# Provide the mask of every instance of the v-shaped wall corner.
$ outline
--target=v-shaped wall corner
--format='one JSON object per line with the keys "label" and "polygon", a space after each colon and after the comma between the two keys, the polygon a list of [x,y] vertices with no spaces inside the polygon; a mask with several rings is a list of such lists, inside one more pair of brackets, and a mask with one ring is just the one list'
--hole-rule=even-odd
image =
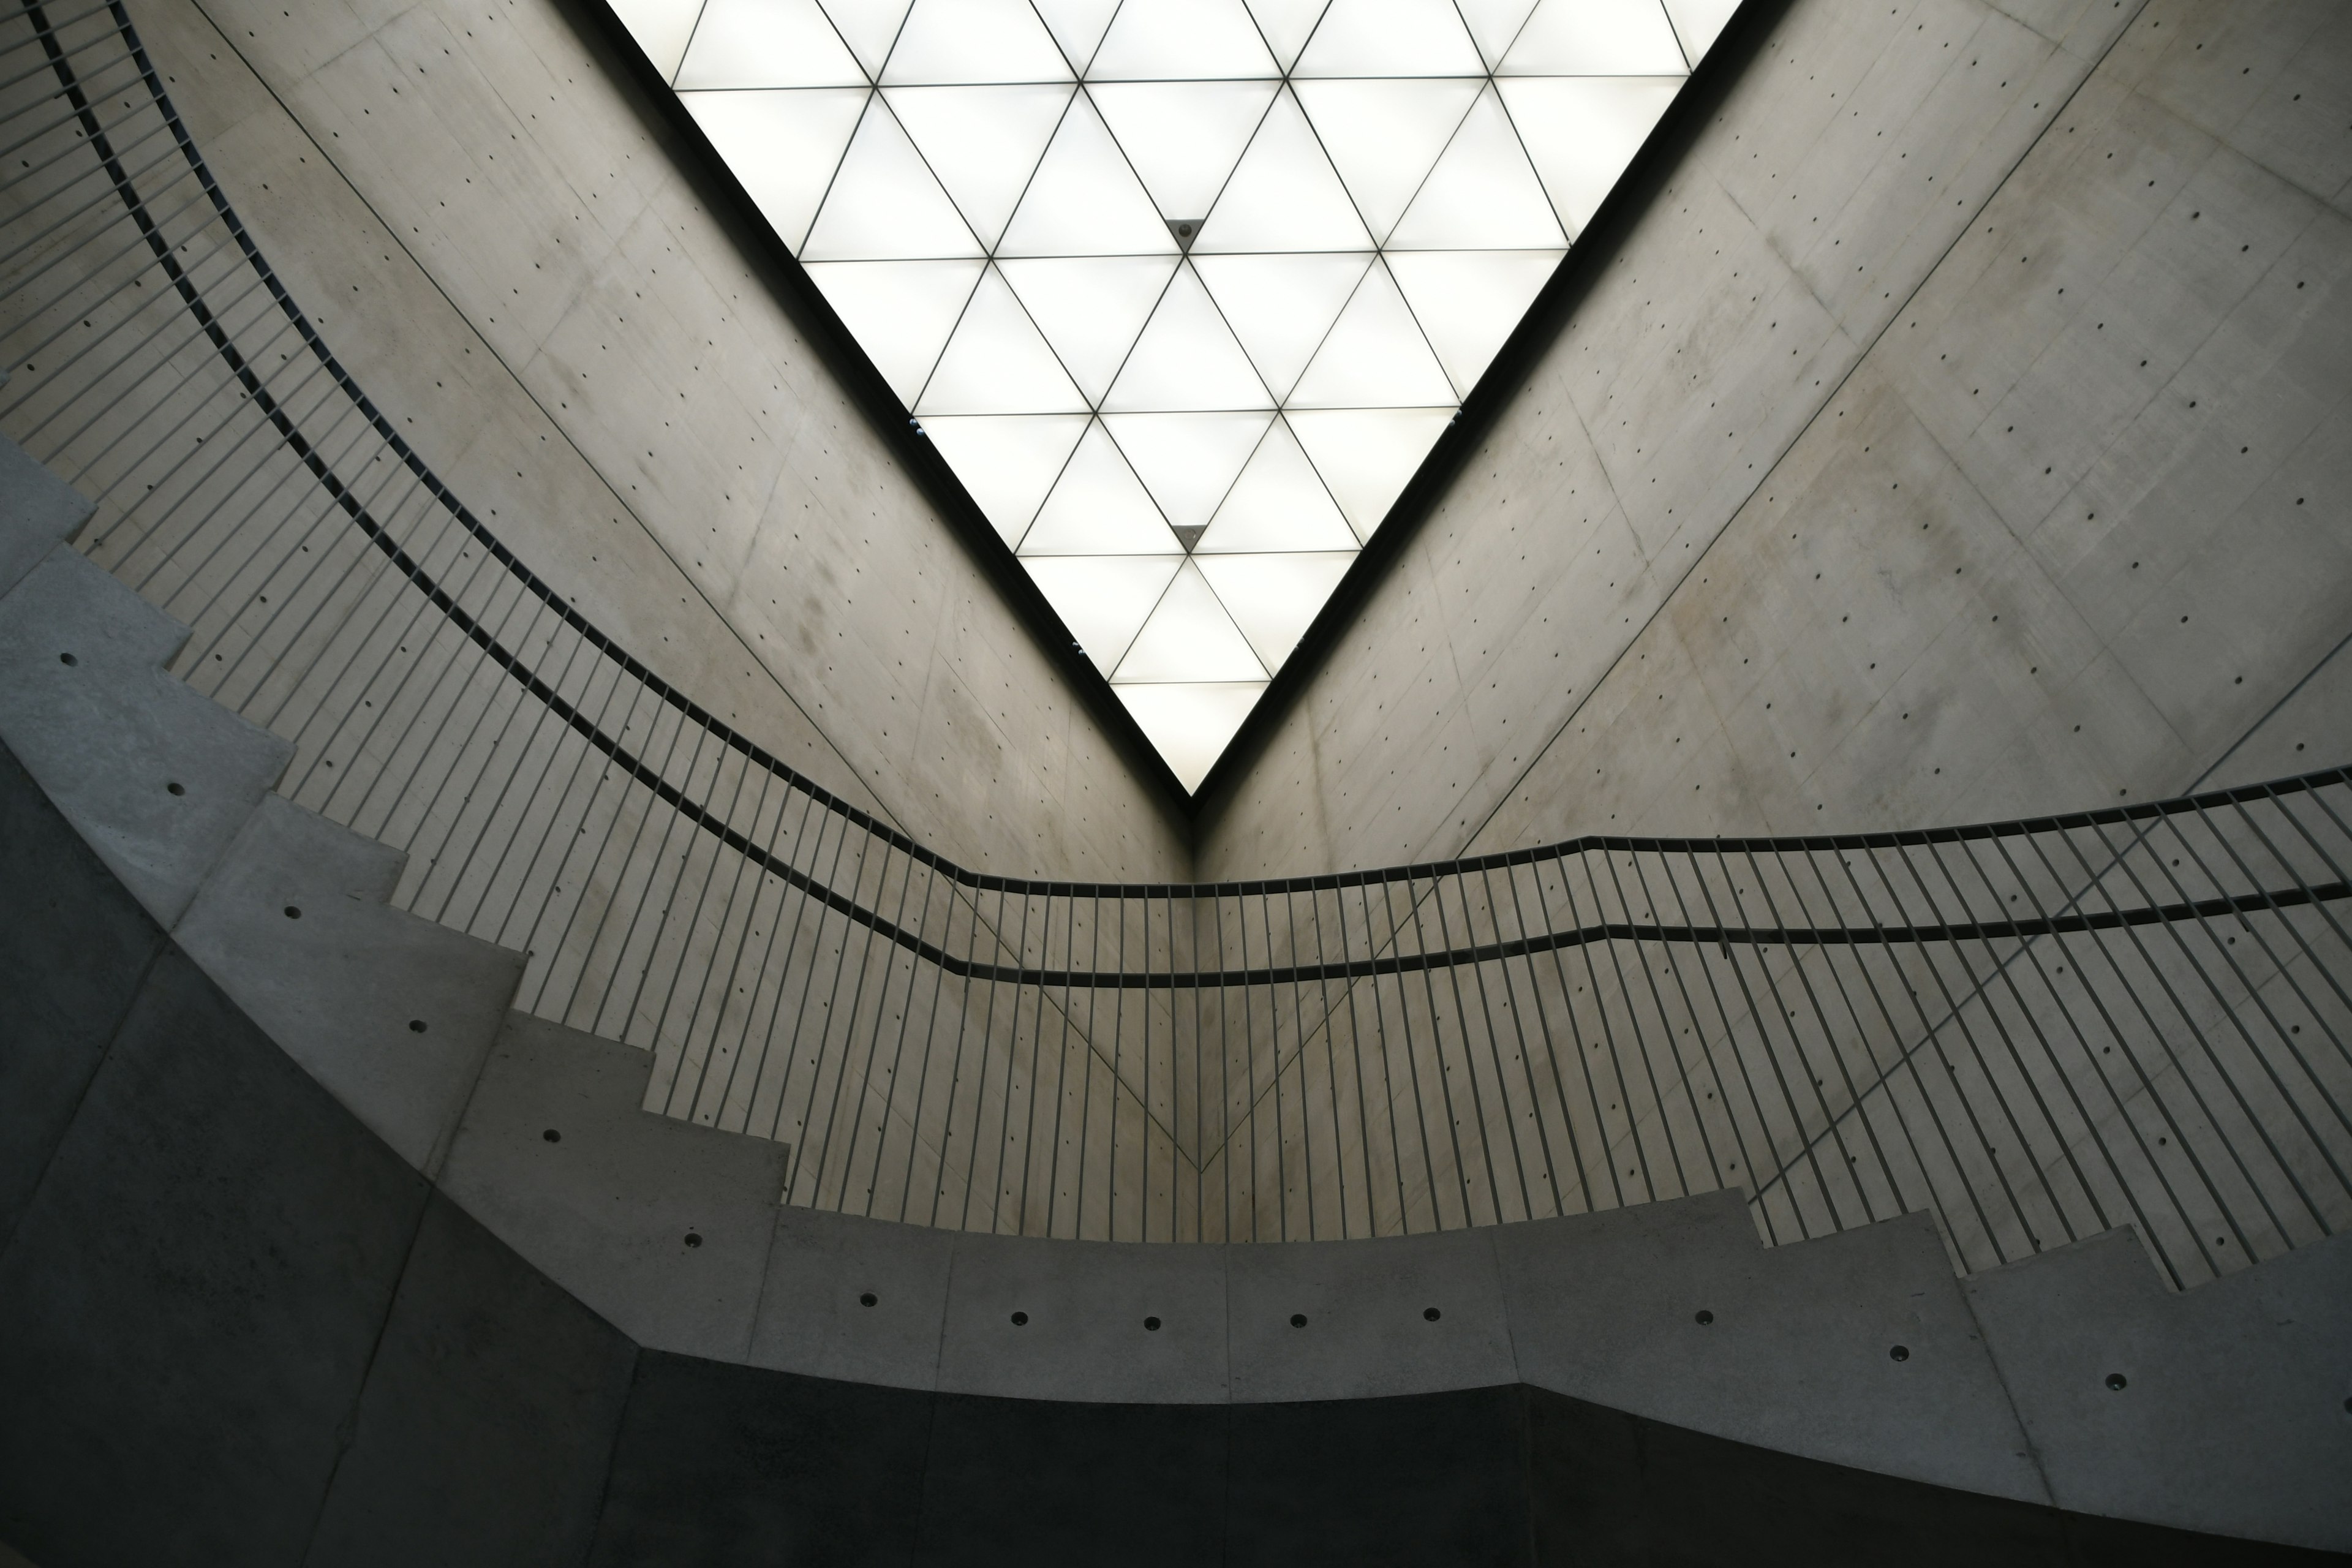
{"label": "v-shaped wall corner", "polygon": [[1730,15],[1738,0],[611,0],[620,17],[1186,788],[1196,789]]}

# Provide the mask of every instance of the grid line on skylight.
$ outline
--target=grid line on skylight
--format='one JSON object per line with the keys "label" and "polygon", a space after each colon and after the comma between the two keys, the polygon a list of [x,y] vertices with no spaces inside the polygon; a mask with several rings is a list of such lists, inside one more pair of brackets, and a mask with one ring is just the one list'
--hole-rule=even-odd
{"label": "grid line on skylight", "polygon": [[1185,786],[1196,786],[1454,415],[1737,5],[1736,0],[614,0],[626,25]]}

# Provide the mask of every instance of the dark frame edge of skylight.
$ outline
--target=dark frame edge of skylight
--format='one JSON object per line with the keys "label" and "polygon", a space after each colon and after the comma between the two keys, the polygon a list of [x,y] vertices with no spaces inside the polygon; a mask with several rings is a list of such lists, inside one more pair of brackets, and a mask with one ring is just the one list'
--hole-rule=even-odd
{"label": "dark frame edge of skylight", "polygon": [[677,158],[689,185],[778,300],[821,363],[835,378],[1007,603],[1093,720],[1187,836],[1201,796],[1190,795],[943,458],[787,246],[606,0],[555,0],[555,5],[607,74],[626,83],[662,150]]}
{"label": "dark frame edge of skylight", "polygon": [[1353,619],[1434,511],[1464,464],[1488,436],[1522,380],[1548,353],[1633,228],[1791,6],[1795,0],[1743,0],[1702,58],[1470,393],[1453,423],[1439,437],[1214,763],[1186,804],[1197,837],[1231,804],[1242,782],[1342,638]]}
{"label": "dark frame edge of skylight", "polygon": [[1742,0],[1473,389],[1242,723],[1194,793],[1189,793],[971,497],[708,138],[678,93],[662,77],[607,0],[555,0],[600,64],[635,92],[639,109],[738,247],[773,289],[810,346],[1005,598],[1094,720],[1192,840],[1223,809],[1339,643],[1348,626],[1434,510],[1454,477],[1512,399],[1512,388],[1547,353],[1630,231],[1794,0]]}

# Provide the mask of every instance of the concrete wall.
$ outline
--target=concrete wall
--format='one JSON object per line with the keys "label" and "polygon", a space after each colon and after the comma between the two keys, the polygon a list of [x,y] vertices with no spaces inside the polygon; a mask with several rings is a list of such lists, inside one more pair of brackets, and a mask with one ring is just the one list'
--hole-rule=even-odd
{"label": "concrete wall", "polygon": [[257,241],[356,378],[436,471],[530,564],[658,673],[794,766],[964,863],[1005,873],[1108,878],[1181,875],[1185,836],[1154,787],[1134,772],[825,367],[729,229],[690,188],[617,70],[555,2],[267,6],[238,0],[152,0],[131,8],[181,110]]}
{"label": "concrete wall", "polygon": [[[603,1553],[748,1552],[768,1538],[883,1543],[911,1531],[922,1555],[1105,1553],[1148,1492],[1169,1520],[1153,1546],[1297,1561],[1303,1539],[1355,1546],[1366,1527],[1433,1554],[1605,1561],[1625,1535],[1684,1530],[1701,1499],[1773,1499],[1779,1537],[1832,1542],[1861,1515],[1983,1554],[1983,1531],[2073,1554],[2097,1540],[2161,1549],[2164,1539],[2048,1512],[2047,1501],[2195,1529],[2340,1545],[2345,1266],[2340,1238],[2185,1297],[2167,1296],[2122,1233],[1958,1287],[1932,1226],[1917,1216],[1768,1252],[1731,1193],[1577,1219],[1323,1247],[1106,1247],[895,1226],[780,1206],[783,1150],[641,1113],[644,1053],[499,1012],[516,957],[383,905],[398,858],[265,793],[285,744],[159,673],[173,640],[158,611],[64,548],[0,597],[0,896],[19,916],[0,935],[0,1526],[45,1561],[566,1561],[594,1521]],[[83,508],[16,466],[0,494],[12,532],[63,534]],[[1624,1445],[1678,1458],[1654,1476],[1605,1462]],[[635,1345],[656,1351],[615,1413]],[[1731,1536],[1682,1544],[1719,1560]]]}
{"label": "concrete wall", "polygon": [[1203,831],[1200,873],[1223,878],[1392,863],[1600,832],[1790,832],[1990,818],[2177,793],[2205,778],[2270,775],[2342,761],[2350,677],[2328,658],[2352,626],[2352,410],[2343,370],[2352,360],[2352,21],[2335,5],[2224,0],[1925,0],[1874,8],[1800,0],[1571,308],[1571,319]]}
{"label": "concrete wall", "polygon": [[[1297,1563],[1390,1560],[1519,1563],[1752,1563],[1759,1527],[1798,1560],[2113,1563],[2196,1553],[2200,1561],[2293,1562],[2300,1553],[2051,1509],[2013,1479],[1990,1496],[1808,1458],[1519,1384],[1403,1393],[1435,1369],[1475,1370],[1475,1358],[1403,1350],[1361,1322],[1367,1276],[1333,1277],[1331,1249],[1288,1248],[1237,1296],[1247,1314],[1305,1301],[1322,1337],[1269,1325],[1255,1360],[1291,1383],[1244,1404],[1105,1400],[1096,1385],[1060,1400],[819,1377],[643,1350],[425,1179],[308,1076],[163,932],[5,750],[0,749],[0,892],[44,916],[5,924],[0,971],[16,1005],[0,1025],[0,1167],[10,1178],[0,1226],[0,1555],[42,1564],[491,1564],[794,1561]],[[1112,1306],[1102,1287],[1150,1289],[1214,1249],[1150,1248],[1162,1272],[1093,1268],[1101,1252],[1051,1244],[999,1243],[1013,1268],[976,1280],[975,1305],[1022,1288],[1064,1373],[1132,1361],[1133,1321],[1087,1326],[1072,1309]],[[1901,1395],[1906,1374],[1939,1390],[1981,1358],[1948,1278],[1940,1303],[1895,1325],[1858,1305],[1853,1361],[1887,1387],[1863,1400],[1932,1447],[1935,1431]],[[1682,1318],[1676,1296],[1698,1289],[1723,1311],[1716,1373],[1757,1361],[1738,1336],[1804,1330],[1802,1308],[1733,1277],[1695,1278],[1688,1249],[1670,1247],[1642,1297],[1594,1268],[1587,1289],[1620,1298],[1603,1336],[1641,1316]],[[1404,1268],[1394,1284],[1465,1306],[1461,1323],[1414,1321],[1425,1345],[1486,1338],[1476,1290],[1452,1270]],[[782,1335],[810,1344],[820,1297],[866,1283],[897,1295],[908,1276],[876,1281],[862,1246],[825,1281],[783,1279],[802,1311]],[[981,1341],[1016,1332],[988,1311],[961,1335],[966,1384],[1037,1373]],[[1348,1399],[1299,1402],[1295,1390],[1349,1362],[1387,1379]],[[1892,1328],[1919,1346],[1916,1364],[1885,1362],[1875,1341]],[[2024,1330],[2070,1372],[2081,1348],[2049,1341]],[[2047,1445],[2081,1424],[2053,1409]],[[718,1254],[728,1215],[700,1217]],[[670,1139],[716,1136],[643,1120]],[[1014,1256],[1040,1245],[1058,1268]]]}

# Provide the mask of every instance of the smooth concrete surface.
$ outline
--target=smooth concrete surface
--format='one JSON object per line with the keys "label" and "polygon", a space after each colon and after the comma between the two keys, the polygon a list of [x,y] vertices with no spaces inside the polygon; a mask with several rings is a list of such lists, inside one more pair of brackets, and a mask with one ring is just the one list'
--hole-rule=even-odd
{"label": "smooth concrete surface", "polygon": [[[2352,410],[2343,369],[2352,359],[2352,20],[2328,0],[2064,0],[2031,5],[1948,0],[1867,7],[1796,0],[1745,76],[1600,265],[1559,335],[1204,827],[1197,874],[1223,879],[1395,863],[1599,833],[1795,833],[1996,818],[2176,794],[2199,779],[2323,663],[2352,624]],[[2319,724],[2269,757],[2280,773],[2345,762],[2343,731]]]}
{"label": "smooth concrete surface", "polygon": [[1534,1385],[1678,1426],[1824,1460],[2033,1502],[2052,1500],[1994,1362],[1971,1317],[1932,1220],[1920,1214],[1819,1239],[1765,1248],[1738,1193],[1723,1193],[1571,1218],[1498,1227],[1490,1233],[1508,1298],[1518,1377]]}
{"label": "smooth concrete surface", "polygon": [[602,1480],[627,1395],[636,1352],[627,1338],[534,1269],[440,1194],[428,1204],[398,1288],[308,1556],[320,1565],[483,1564],[485,1568],[577,1564],[584,1559],[603,1500]]}
{"label": "smooth concrete surface", "polygon": [[292,747],[224,710],[163,671],[186,632],[68,547],[58,546],[0,600],[0,742],[4,742],[150,913],[168,929],[188,907],[200,883],[286,767]]}
{"label": "smooth concrete surface", "polygon": [[879,1224],[843,1225],[836,1215],[783,1205],[776,1210],[775,1228],[748,1359],[752,1365],[818,1378],[928,1390],[936,1387],[953,1247],[942,1245],[929,1227]]}
{"label": "smooth concrete surface", "polygon": [[53,547],[70,539],[90,514],[92,504],[6,438],[0,437],[0,595],[5,595],[46,558]]}
{"label": "smooth concrete surface", "polygon": [[1141,1243],[1111,1244],[961,1233],[953,1237],[951,1274],[938,1356],[938,1387],[946,1392],[1086,1402],[1179,1405],[1222,1403],[1228,1395],[1228,1261],[1222,1248]]}
{"label": "smooth concrete surface", "polygon": [[0,899],[5,899],[10,940],[0,951],[0,1248],[4,1248],[60,1139],[64,1136],[142,977],[163,946],[163,935],[78,834],[45,831],[56,812],[12,754],[0,745]]}
{"label": "smooth concrete surface", "polygon": [[493,1038],[505,1020],[523,964],[522,955],[386,906],[404,857],[272,795],[263,799],[173,931],[175,939],[265,1031],[410,1164],[429,1176],[438,1173]]}
{"label": "smooth concrete surface", "polygon": [[1489,1232],[1463,1231],[1324,1246],[1265,1245],[1226,1247],[1234,1398],[1254,1403],[1326,1398],[1362,1398],[1489,1385],[1516,1381],[1513,1337]]}
{"label": "smooth concrete surface", "polygon": [[2289,1548],[2180,1533],[1873,1475],[1689,1432],[1537,1389],[1507,1386],[1378,1399],[1217,1407],[1060,1404],[861,1387],[645,1352],[614,1454],[593,1563],[874,1561],[914,1563],[1328,1564],[1757,1565],[2262,1563],[2326,1561]]}
{"label": "smooth concrete surface", "polygon": [[[1756,1562],[1759,1526],[1796,1562],[2134,1562],[2192,1552],[2198,1561],[2287,1561],[2254,1543],[2190,1538],[1806,1460],[1518,1385],[1378,1399],[1196,1405],[1007,1399],[826,1381],[648,1351],[644,1353],[430,1187],[271,1043],[186,957],[167,947],[139,989],[0,1263],[0,1531],[43,1563],[571,1562],[596,1497],[594,1562],[888,1556],[929,1561],[1412,1562]],[[540,1043],[587,1069],[553,1095],[588,1146],[570,1198],[593,1197],[613,1169],[678,1173],[678,1137],[729,1143],[634,1110],[629,1074],[561,1035]],[[1015,1240],[989,1283],[1019,1289],[1018,1265],[1051,1251],[1057,1266],[1033,1284],[1046,1321],[1068,1300],[1114,1301],[1098,1280],[1070,1289],[1075,1264],[1205,1248],[1090,1248]],[[12,831],[67,847],[76,834],[22,772],[2,773]],[[93,857],[49,853],[62,895],[128,897]],[[541,1171],[539,1201],[561,1240],[585,1231]],[[643,1229],[648,1205],[581,1205],[608,1230]],[[89,980],[16,963],[67,1000]],[[583,1106],[651,1131],[604,1138]],[[1069,1359],[1116,1352],[1115,1340],[1077,1335]],[[10,921],[2,945],[37,955],[39,937]],[[1491,1247],[1493,1230],[1436,1239]],[[982,1241],[925,1232],[941,1250]]]}
{"label": "smooth concrete surface", "polygon": [[517,1014],[511,1015],[488,1056],[440,1180],[443,1189],[505,1243],[645,1347],[735,1361],[747,1357],[791,1152],[777,1142],[719,1133],[642,1111],[649,1059],[646,1053]]}
{"label": "smooth concrete surface", "polygon": [[2340,1552],[2352,1551],[2345,1499],[2352,1490],[2352,1245],[2340,1236],[2181,1295],[2162,1290],[2136,1237],[2121,1230],[1966,1280],[1966,1295],[1993,1352],[2055,1503],[2069,1510],[2139,1518],[2200,1531],[2253,1535]]}
{"label": "smooth concrete surface", "polygon": [[0,1533],[44,1563],[299,1562],[426,1197],[426,1183],[352,1120],[183,955],[166,952],[147,976],[0,1260]]}
{"label": "smooth concrete surface", "polygon": [[183,114],[255,238],[368,395],[478,517],[626,649],[790,764],[966,864],[1011,874],[1154,879],[1183,874],[1186,836],[1154,788],[1139,779],[849,398],[762,279],[761,266],[686,181],[621,69],[562,0],[484,7],[446,0],[386,8],[154,0],[131,10]]}

